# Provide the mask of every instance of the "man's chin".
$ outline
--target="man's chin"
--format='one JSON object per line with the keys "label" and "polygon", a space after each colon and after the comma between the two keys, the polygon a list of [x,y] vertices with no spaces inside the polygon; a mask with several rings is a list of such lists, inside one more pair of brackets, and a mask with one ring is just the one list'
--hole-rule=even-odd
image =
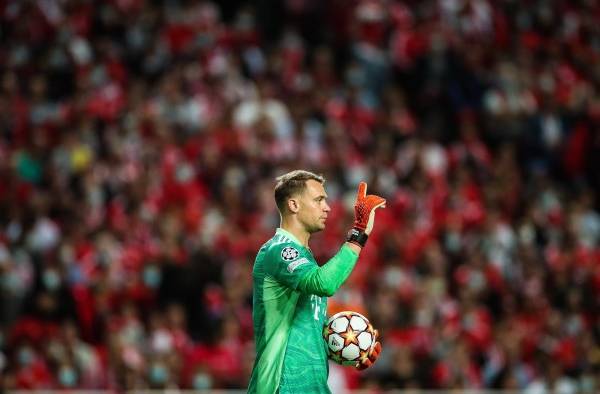
{"label": "man's chin", "polygon": [[311,228],[309,232],[312,234],[313,233],[319,232],[325,229],[325,224],[323,223],[324,224],[317,225],[312,228]]}

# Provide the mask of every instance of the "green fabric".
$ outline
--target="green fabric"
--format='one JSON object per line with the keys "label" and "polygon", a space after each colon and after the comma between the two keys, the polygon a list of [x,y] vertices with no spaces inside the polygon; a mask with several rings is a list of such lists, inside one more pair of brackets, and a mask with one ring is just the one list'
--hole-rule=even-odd
{"label": "green fabric", "polygon": [[[311,292],[310,289],[337,289],[343,280],[331,278],[333,275],[348,276],[358,256],[347,247],[342,247],[339,253],[320,269],[310,251],[306,248],[290,233],[280,228],[273,237],[261,247],[255,260],[253,271],[253,318],[256,349],[257,354],[248,390],[249,393],[300,393],[304,394],[319,393],[330,393],[327,385],[328,367],[326,348],[322,336],[322,328],[326,320],[327,299],[321,296],[329,292]],[[330,263],[335,267],[327,267]],[[312,278],[307,281],[303,278]]]}
{"label": "green fabric", "polygon": [[352,271],[358,258],[357,254],[344,244],[337,254],[323,266],[316,270],[311,271],[304,276],[299,284],[299,288],[303,292],[329,297],[333,295],[346,280]]}

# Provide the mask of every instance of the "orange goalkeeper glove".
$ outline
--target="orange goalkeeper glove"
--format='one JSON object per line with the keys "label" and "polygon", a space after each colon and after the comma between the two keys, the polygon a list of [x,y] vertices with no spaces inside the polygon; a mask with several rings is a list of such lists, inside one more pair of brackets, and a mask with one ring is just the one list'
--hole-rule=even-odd
{"label": "orange goalkeeper glove", "polygon": [[375,216],[375,210],[378,208],[385,208],[386,201],[384,198],[374,195],[366,195],[367,185],[364,181],[359,184],[355,207],[355,219],[353,227],[349,232],[346,241],[354,243],[363,248],[373,227]]}

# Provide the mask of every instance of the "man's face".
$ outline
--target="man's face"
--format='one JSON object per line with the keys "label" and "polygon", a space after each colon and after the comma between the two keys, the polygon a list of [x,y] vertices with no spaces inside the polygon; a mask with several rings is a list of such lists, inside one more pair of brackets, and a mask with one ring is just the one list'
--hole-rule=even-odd
{"label": "man's face", "polygon": [[313,180],[308,180],[304,191],[299,197],[299,205],[298,218],[305,227],[308,232],[312,233],[320,231],[325,228],[325,224],[328,214],[331,209],[326,201],[327,195],[322,184],[320,182]]}

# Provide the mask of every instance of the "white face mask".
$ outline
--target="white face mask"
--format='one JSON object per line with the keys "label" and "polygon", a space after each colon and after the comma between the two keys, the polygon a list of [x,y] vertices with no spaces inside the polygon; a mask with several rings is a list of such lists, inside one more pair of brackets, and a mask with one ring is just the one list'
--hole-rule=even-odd
{"label": "white face mask", "polygon": [[201,390],[210,389],[212,386],[212,378],[207,374],[203,372],[200,372],[195,375],[193,379],[192,385],[195,390]]}
{"label": "white face mask", "polygon": [[77,381],[77,374],[75,370],[71,367],[69,366],[64,366],[60,369],[58,378],[62,386],[67,387],[72,387],[76,385]]}
{"label": "white face mask", "polygon": [[151,288],[157,288],[160,284],[162,279],[162,275],[160,270],[156,266],[150,265],[144,269],[143,274],[143,280],[146,285]]}
{"label": "white face mask", "polygon": [[19,350],[17,358],[18,358],[18,361],[21,366],[26,366],[30,365],[33,361],[34,357],[34,355],[32,351],[29,347],[24,347]]}
{"label": "white face mask", "polygon": [[61,283],[61,279],[58,273],[53,269],[46,269],[43,274],[42,280],[45,287],[49,290],[55,290],[59,287]]}
{"label": "white face mask", "polygon": [[164,365],[163,365],[159,363],[156,363],[151,366],[150,373],[150,379],[153,383],[158,384],[162,384],[166,382],[168,378],[168,372]]}

